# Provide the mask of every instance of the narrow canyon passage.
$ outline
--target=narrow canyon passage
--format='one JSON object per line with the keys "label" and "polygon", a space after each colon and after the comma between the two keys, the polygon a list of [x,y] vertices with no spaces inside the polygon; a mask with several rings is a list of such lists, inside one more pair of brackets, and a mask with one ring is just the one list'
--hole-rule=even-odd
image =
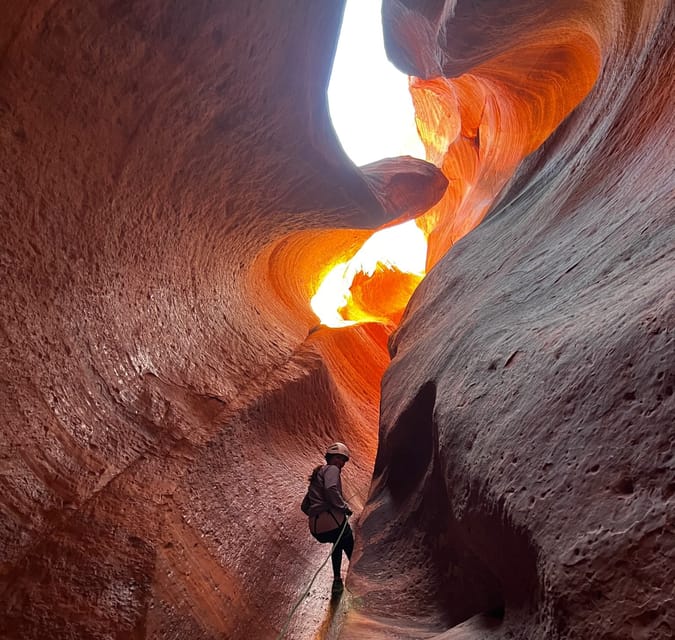
{"label": "narrow canyon passage", "polygon": [[[673,49],[675,10],[666,0],[611,0],[491,2],[384,0],[382,14],[387,55],[407,74],[428,162],[400,156],[356,168],[340,148],[327,112],[326,90],[343,8],[341,2],[165,2],[10,0],[0,10],[0,264],[1,268],[0,635],[4,638],[276,638],[291,607],[328,550],[312,541],[299,507],[308,474],[333,439],[348,442],[354,456],[344,474],[345,492],[359,516],[347,598],[331,624],[322,580],[294,618],[288,638],[528,638],[672,638],[673,541],[675,253]],[[413,218],[428,238],[427,275],[403,312],[385,296],[399,277],[362,287],[358,304],[386,321],[336,328],[319,326],[309,303],[328,268],[349,258],[376,229]]]}

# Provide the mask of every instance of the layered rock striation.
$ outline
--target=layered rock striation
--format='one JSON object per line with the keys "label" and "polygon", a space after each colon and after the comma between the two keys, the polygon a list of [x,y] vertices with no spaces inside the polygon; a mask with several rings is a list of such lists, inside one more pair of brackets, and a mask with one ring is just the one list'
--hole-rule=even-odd
{"label": "layered rock striation", "polygon": [[[325,552],[310,538],[298,507],[309,474],[329,440],[347,440],[355,453],[344,482],[355,507],[365,500],[376,446],[380,378],[388,360],[385,330],[375,324],[337,333],[319,329],[308,304],[323,270],[354,250],[377,226],[423,212],[441,196],[447,181],[433,165],[405,158],[359,170],[343,154],[328,117],[325,91],[341,17],[341,3],[232,3],[16,2],[0,9],[0,166],[2,343],[0,470],[0,636],[10,638],[120,637],[263,638],[275,635],[298,594]],[[294,637],[312,637],[315,618],[298,616]],[[320,599],[308,607],[322,611]]]}
{"label": "layered rock striation", "polygon": [[[673,11],[667,2],[495,3],[385,2],[383,17],[390,55],[412,80],[419,125],[432,164],[401,157],[358,169],[344,156],[328,118],[325,90],[341,17],[342,3],[99,2],[11,0],[0,9],[0,264],[2,379],[0,390],[0,636],[11,638],[274,638],[326,550],[312,541],[298,507],[308,475],[329,440],[346,440],[355,454],[343,473],[346,492],[357,512],[364,505],[351,584],[360,607],[347,613],[341,637],[671,638],[673,437],[673,151]],[[349,257],[376,228],[419,215],[430,236],[429,275],[417,292],[394,339],[378,323],[333,330],[318,326],[308,304],[327,268]],[[302,605],[288,636],[313,638],[326,608],[323,585]]]}
{"label": "layered rock striation", "polygon": [[[430,255],[445,254],[415,293],[390,347],[393,359],[383,381],[379,446],[372,487],[361,528],[363,553],[354,570],[354,589],[366,599],[361,611],[352,614],[345,638],[671,638],[675,630],[673,607],[674,361],[675,300],[672,289],[675,239],[673,68],[673,7],[670,3],[423,3],[391,1],[384,4],[390,55],[413,75],[412,94],[434,93],[426,113],[448,123],[441,137],[427,134],[438,150],[437,164],[477,178],[478,190],[502,186],[496,201],[481,211],[471,202],[472,214],[488,219],[454,244],[453,230],[467,221],[460,204],[437,204],[438,219],[460,217],[430,237]],[[530,153],[545,121],[557,129],[506,181],[497,175],[509,151]],[[598,80],[583,101],[568,115],[569,99],[583,98],[594,75]],[[483,150],[484,129],[499,148]],[[464,148],[476,139],[468,160]]]}

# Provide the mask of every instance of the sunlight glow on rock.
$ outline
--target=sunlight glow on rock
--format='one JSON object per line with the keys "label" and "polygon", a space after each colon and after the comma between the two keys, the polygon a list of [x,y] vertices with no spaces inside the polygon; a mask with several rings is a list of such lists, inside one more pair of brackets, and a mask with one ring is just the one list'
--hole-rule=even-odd
{"label": "sunlight glow on rock", "polygon": [[427,243],[425,234],[412,220],[400,225],[383,229],[373,235],[349,261],[337,264],[329,270],[311,301],[312,308],[323,324],[332,327],[342,327],[364,322],[398,323],[412,293],[425,274]]}

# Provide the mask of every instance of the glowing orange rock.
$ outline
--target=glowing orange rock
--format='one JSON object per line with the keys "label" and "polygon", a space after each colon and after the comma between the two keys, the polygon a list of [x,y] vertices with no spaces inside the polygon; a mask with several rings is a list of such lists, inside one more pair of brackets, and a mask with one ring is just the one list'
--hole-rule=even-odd
{"label": "glowing orange rock", "polygon": [[380,264],[371,276],[360,272],[356,275],[350,288],[351,296],[347,304],[338,311],[347,320],[362,322],[374,321],[394,326],[398,324],[409,300],[423,276],[404,272],[394,267],[390,268]]}
{"label": "glowing orange rock", "polygon": [[[560,123],[589,92],[598,74],[600,59],[599,41],[589,30],[567,28],[548,31],[545,40],[524,42],[476,65],[471,72],[455,78],[440,76],[427,79],[411,77],[410,88],[415,106],[418,131],[427,151],[427,159],[439,167],[449,181],[441,199],[424,211],[417,224],[429,235],[428,271],[455,242],[477,226],[505,187],[523,158],[539,147]],[[364,309],[357,313],[353,305],[347,305],[349,318],[365,318]],[[412,191],[402,175],[396,177],[408,198]],[[396,199],[395,184],[389,182],[389,195]],[[376,285],[370,284],[367,289],[374,291]],[[386,167],[385,160],[379,166]],[[393,292],[391,284],[387,290]]]}
{"label": "glowing orange rock", "polygon": [[[664,461],[671,460],[675,409],[673,355],[673,159],[675,58],[672,47],[675,4],[665,0],[474,2],[467,0],[440,2],[385,0],[383,12],[390,54],[407,72],[422,77],[411,85],[430,155],[449,177],[448,195],[427,216],[431,270],[420,286],[389,344],[393,359],[383,378],[379,445],[369,501],[361,518],[362,554],[352,568],[352,591],[361,599],[360,611],[348,616],[344,637],[523,638],[644,638],[670,640],[674,635],[675,569],[662,550],[674,547],[673,472]],[[490,218],[476,226],[491,206]]]}
{"label": "glowing orange rock", "polygon": [[584,31],[571,34],[565,31],[549,34],[550,42],[526,44],[473,68],[471,72],[456,78],[411,79],[411,88],[420,134],[427,150],[428,159],[439,166],[450,182],[442,200],[423,217],[419,224],[429,232],[428,268],[434,265],[456,241],[478,225],[523,159],[540,145],[590,90],[597,76],[600,62],[599,43]]}

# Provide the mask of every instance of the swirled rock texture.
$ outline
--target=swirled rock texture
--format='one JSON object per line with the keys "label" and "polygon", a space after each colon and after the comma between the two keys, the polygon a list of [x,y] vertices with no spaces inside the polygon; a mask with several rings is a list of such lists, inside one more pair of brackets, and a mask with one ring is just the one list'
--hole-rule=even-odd
{"label": "swirled rock texture", "polygon": [[[359,171],[343,154],[330,122],[324,96],[342,12],[341,3],[215,2],[11,0],[0,8],[0,293],[2,300],[0,423],[0,633],[3,638],[270,638],[276,635],[292,605],[326,552],[309,537],[299,506],[308,475],[330,440],[348,441],[355,458],[345,471],[345,490],[355,508],[364,502],[376,448],[380,378],[388,360],[386,331],[376,324],[337,331],[320,330],[308,304],[323,271],[350,254],[380,225],[423,212],[440,198],[448,181],[434,165],[403,157]],[[312,637],[327,600],[316,596],[294,620],[293,638]]]}
{"label": "swirled rock texture", "polygon": [[[433,269],[416,291],[390,344],[393,360],[383,380],[379,447],[370,495],[361,523],[361,554],[352,572],[354,591],[362,597],[360,609],[349,616],[344,638],[532,639],[671,638],[675,635],[675,508],[675,368],[675,252],[675,131],[673,42],[675,10],[669,2],[421,2],[388,0],[384,4],[385,31],[391,57],[410,73],[424,123],[437,120],[421,132],[450,181],[449,194],[434,214],[442,227],[429,238]],[[475,189],[498,198],[470,214],[484,222],[467,235],[454,232],[468,220],[460,211]],[[513,177],[501,170],[527,153]],[[547,127],[548,141],[532,154]],[[464,178],[453,189],[453,174]]]}
{"label": "swirled rock texture", "polygon": [[[160,1],[6,0],[0,12],[0,638],[118,638],[227,639],[274,638],[326,551],[311,540],[298,507],[308,475],[329,440],[345,440],[354,452],[343,481],[350,503],[360,512],[375,468],[350,583],[360,607],[341,613],[343,638],[670,638],[673,630],[672,610],[673,272],[673,8],[664,1],[385,2],[383,18],[391,57],[408,73],[430,164],[401,157],[358,169],[344,156],[328,117],[325,92],[342,11],[341,2]],[[429,276],[417,291],[393,342],[386,327],[375,323],[335,330],[319,327],[308,304],[325,270],[349,257],[375,228],[418,215],[430,236]],[[288,636],[297,640],[334,633],[324,575],[291,624]],[[383,288],[395,289],[390,272],[378,287],[360,282],[360,302],[391,323],[401,310],[384,308]]]}

